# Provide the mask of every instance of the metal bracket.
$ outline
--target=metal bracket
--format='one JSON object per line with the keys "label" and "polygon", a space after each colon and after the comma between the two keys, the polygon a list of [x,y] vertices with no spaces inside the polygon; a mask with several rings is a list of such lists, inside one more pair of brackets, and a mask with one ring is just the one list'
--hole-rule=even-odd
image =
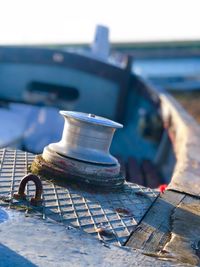
{"label": "metal bracket", "polygon": [[25,188],[27,184],[29,181],[33,181],[35,185],[35,189],[36,188],[34,197],[30,200],[31,205],[36,206],[37,206],[41,205],[42,201],[42,200],[41,196],[43,191],[43,187],[41,181],[39,177],[30,173],[30,174],[27,175],[23,177],[21,181],[19,186],[18,193],[16,193],[12,196],[16,199],[26,199]]}

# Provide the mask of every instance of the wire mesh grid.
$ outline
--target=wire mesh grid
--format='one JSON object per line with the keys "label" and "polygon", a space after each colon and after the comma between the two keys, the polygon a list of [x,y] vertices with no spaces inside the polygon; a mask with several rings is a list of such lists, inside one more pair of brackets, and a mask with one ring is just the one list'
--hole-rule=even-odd
{"label": "wire mesh grid", "polygon": [[[39,209],[31,209],[28,206],[24,209],[27,214],[33,211],[38,216],[43,219],[49,219],[65,225],[68,227],[79,228],[95,237],[110,243],[122,246],[127,240],[133,230],[138,224],[144,215],[158,196],[158,192],[154,190],[130,183],[126,183],[123,188],[119,191],[114,192],[98,193],[90,191],[85,191],[67,186],[59,185],[47,180],[43,180],[43,206]],[[0,149],[0,195],[5,198],[9,197],[10,202],[6,203],[1,201],[1,205],[7,205],[11,207],[19,203],[12,198],[14,193],[17,192],[21,178],[28,173],[28,167],[34,159],[34,155],[23,151],[8,149]],[[27,196],[33,195],[35,188],[31,182],[27,187]]]}

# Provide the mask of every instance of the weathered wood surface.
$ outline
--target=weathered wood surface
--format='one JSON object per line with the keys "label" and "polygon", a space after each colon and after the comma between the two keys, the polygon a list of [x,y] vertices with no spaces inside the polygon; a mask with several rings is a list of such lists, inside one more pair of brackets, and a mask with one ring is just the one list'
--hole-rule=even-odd
{"label": "weathered wood surface", "polygon": [[128,246],[139,249],[144,249],[145,251],[150,253],[157,252],[159,244],[168,233],[170,229],[170,224],[169,219],[171,214],[175,208],[180,202],[184,197],[183,195],[168,191],[160,197],[159,197],[155,203],[135,230],[132,234],[127,243]]}
{"label": "weathered wood surface", "polygon": [[140,249],[147,255],[165,259],[173,259],[185,264],[199,265],[200,263],[199,259],[200,253],[200,199],[183,194],[171,191],[167,191],[159,197],[129,238],[126,245],[135,249]]}
{"label": "weathered wood surface", "polygon": [[199,155],[200,151],[200,126],[196,122],[176,101],[171,95],[166,93],[159,95],[161,101],[161,105],[163,120],[167,127],[168,133],[171,137],[177,161],[176,164],[171,181],[168,187],[170,189],[189,194],[196,196],[200,196],[200,159]]}
{"label": "weathered wood surface", "polygon": [[164,247],[163,250],[167,252],[169,255],[174,256],[182,262],[191,264],[196,265],[200,265],[200,199],[196,198],[186,195],[185,197],[176,208],[171,216],[171,236],[169,240]]}

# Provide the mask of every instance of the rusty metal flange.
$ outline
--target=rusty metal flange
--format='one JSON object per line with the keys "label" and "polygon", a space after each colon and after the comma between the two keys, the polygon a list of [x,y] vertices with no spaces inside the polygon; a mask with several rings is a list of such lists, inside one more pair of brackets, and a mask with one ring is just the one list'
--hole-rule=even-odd
{"label": "rusty metal flange", "polygon": [[32,164],[31,169],[33,173],[40,175],[46,178],[51,177],[62,179],[62,181],[75,183],[81,185],[83,184],[93,186],[98,186],[98,188],[110,189],[114,189],[119,188],[124,184],[125,178],[121,172],[117,171],[116,166],[101,166],[94,164],[86,163],[72,159],[66,158],[52,151],[47,153],[52,153],[51,158],[50,155],[47,162],[41,155],[36,156]]}

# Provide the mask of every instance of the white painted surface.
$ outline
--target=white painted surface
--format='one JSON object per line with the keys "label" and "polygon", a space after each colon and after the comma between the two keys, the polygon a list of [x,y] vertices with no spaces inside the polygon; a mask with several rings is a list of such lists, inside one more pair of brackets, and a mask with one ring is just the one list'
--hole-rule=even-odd
{"label": "white painted surface", "polygon": [[20,44],[43,43],[52,43],[91,42],[96,24],[102,24],[108,26],[111,30],[111,41],[132,41],[175,40],[200,39],[200,30],[198,26],[200,23],[199,9],[200,11],[200,0],[170,0],[166,1],[154,0],[149,1],[143,0],[100,0],[50,0],[45,0],[41,1],[37,0],[20,0],[16,1],[10,0],[1,0],[0,17],[0,32],[1,36],[0,41],[1,44]]}
{"label": "white painted surface", "polygon": [[36,219],[32,217],[25,217],[21,213],[12,211],[12,213],[16,214],[12,219],[1,225],[0,238],[0,249],[1,259],[0,266],[12,267],[14,266],[27,267],[46,266],[61,267],[72,266],[76,267],[101,266],[109,267],[138,266],[155,266],[155,262],[157,267],[162,266],[173,266],[168,262],[163,262],[151,257],[147,257],[140,252],[129,248],[121,248],[116,246],[105,244],[93,238],[79,230],[74,229],[70,227],[66,229],[62,225]]}

